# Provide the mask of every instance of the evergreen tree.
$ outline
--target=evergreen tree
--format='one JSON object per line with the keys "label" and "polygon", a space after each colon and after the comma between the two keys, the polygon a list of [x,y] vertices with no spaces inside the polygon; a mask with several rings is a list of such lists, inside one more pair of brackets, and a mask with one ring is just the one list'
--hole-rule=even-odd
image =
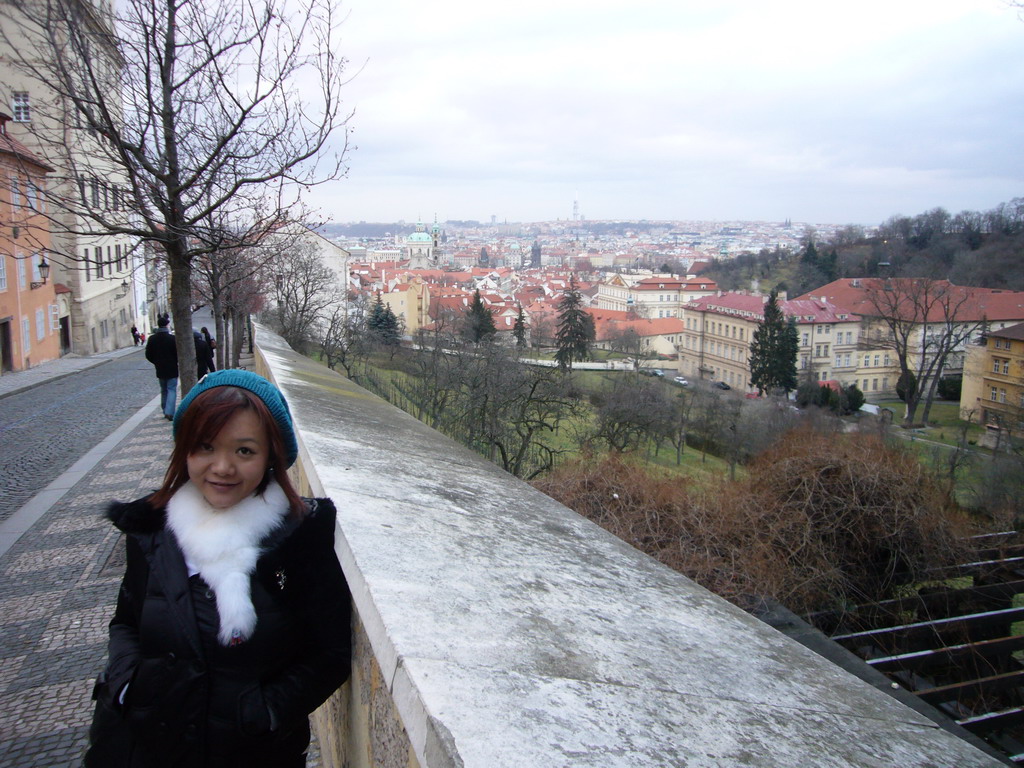
{"label": "evergreen tree", "polygon": [[401,334],[401,323],[389,305],[385,305],[380,327],[378,334],[381,343],[386,346],[395,347],[399,345]]}
{"label": "evergreen tree", "polygon": [[555,357],[561,369],[571,369],[573,362],[587,360],[590,356],[590,347],[596,336],[593,318],[582,306],[582,298],[573,278],[568,289],[558,304],[559,313],[556,337],[557,349]]}
{"label": "evergreen tree", "polygon": [[778,291],[773,289],[765,306],[763,319],[754,331],[750,349],[751,384],[758,388],[759,393],[771,392],[780,389],[787,393],[797,387],[797,376],[796,363],[799,346],[799,339],[795,319],[791,318],[787,321],[778,303]]}
{"label": "evergreen tree", "polygon": [[383,327],[385,314],[386,314],[385,307],[380,292],[378,292],[372,305],[366,322],[367,328],[372,334],[377,335]]}
{"label": "evergreen tree", "polygon": [[513,326],[513,336],[515,337],[517,347],[524,348],[526,345],[526,337],[525,316],[521,305],[519,305],[516,319]]}
{"label": "evergreen tree", "polygon": [[496,329],[491,311],[484,306],[479,289],[474,292],[473,300],[465,315],[464,322],[464,334],[467,340],[477,345],[486,340],[492,339],[496,333]]}
{"label": "evergreen tree", "polygon": [[397,346],[400,340],[400,323],[390,306],[384,304],[380,293],[378,292],[367,318],[366,327],[376,342],[388,346]]}

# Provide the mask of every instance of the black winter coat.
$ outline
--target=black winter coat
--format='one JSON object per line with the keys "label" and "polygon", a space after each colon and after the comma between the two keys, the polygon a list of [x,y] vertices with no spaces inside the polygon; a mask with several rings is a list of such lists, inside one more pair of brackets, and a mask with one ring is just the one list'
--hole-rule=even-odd
{"label": "black winter coat", "polygon": [[[329,499],[308,500],[310,512],[301,522],[290,517],[264,540],[251,582],[252,600],[258,617],[254,635],[238,646],[226,647],[217,643],[218,615],[213,593],[199,575],[189,578],[182,553],[172,532],[165,525],[165,512],[143,500],[110,506],[108,516],[126,535],[127,565],[110,631],[108,667],[96,685],[97,706],[85,762],[86,767],[244,768],[302,766],[309,740],[308,715],[348,678],[350,666],[350,595],[333,547],[336,510]],[[129,683],[122,705],[118,693]]]}
{"label": "black winter coat", "polygon": [[154,365],[156,370],[156,375],[158,379],[178,378],[178,370],[177,353],[174,336],[165,329],[156,329],[147,340],[145,354],[146,359]]}

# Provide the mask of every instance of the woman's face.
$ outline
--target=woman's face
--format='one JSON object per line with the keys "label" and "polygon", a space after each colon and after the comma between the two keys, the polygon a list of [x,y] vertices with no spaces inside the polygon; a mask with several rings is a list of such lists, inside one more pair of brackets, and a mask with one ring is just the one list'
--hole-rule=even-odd
{"label": "woman's face", "polygon": [[228,509],[254,493],[262,481],[269,464],[269,444],[265,433],[255,412],[250,409],[238,409],[211,442],[201,444],[187,457],[188,478],[197,486],[208,503],[215,509]]}

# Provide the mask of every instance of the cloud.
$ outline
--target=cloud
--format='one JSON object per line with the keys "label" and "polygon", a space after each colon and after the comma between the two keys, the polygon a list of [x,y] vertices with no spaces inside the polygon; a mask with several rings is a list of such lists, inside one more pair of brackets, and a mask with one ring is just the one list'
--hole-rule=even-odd
{"label": "cloud", "polygon": [[337,220],[413,218],[425,210],[445,218],[547,219],[568,216],[578,190],[585,213],[591,218],[786,218],[827,222],[876,223],[896,212],[914,213],[934,207],[984,209],[1021,194],[1024,60],[1019,54],[1024,25],[1001,0],[908,0],[837,5],[799,0],[772,3],[661,1],[474,3],[450,0],[426,4],[394,0],[354,0],[345,36],[350,60],[367,63],[345,94],[356,113],[350,178],[317,191],[326,215]]}

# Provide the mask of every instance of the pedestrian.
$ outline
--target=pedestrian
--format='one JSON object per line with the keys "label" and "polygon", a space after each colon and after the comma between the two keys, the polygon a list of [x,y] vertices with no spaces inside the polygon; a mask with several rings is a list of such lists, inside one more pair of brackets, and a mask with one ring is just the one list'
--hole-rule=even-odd
{"label": "pedestrian", "polygon": [[175,410],[178,369],[177,353],[175,339],[168,329],[169,319],[165,314],[158,318],[158,327],[150,336],[146,344],[145,356],[147,360],[153,364],[156,370],[156,375],[160,383],[161,407],[164,417],[168,420],[172,420]]}
{"label": "pedestrian", "polygon": [[85,768],[303,768],[310,735],[308,715],[348,678],[350,665],[350,592],[334,551],[335,507],[330,499],[301,499],[285,472],[297,458],[297,443],[288,405],[277,387],[253,372],[231,369],[211,373],[185,396],[174,418],[175,443],[163,484],[154,494],[129,503],[111,503],[107,515],[126,538],[126,568],[109,632],[109,661],[95,688],[96,707]]}
{"label": "pedestrian", "polygon": [[197,370],[197,380],[202,379],[209,370],[209,364],[211,356],[210,350],[200,331],[193,329],[193,337],[194,341]]}
{"label": "pedestrian", "polygon": [[133,338],[134,346],[138,346],[140,343],[140,334],[136,326],[134,324],[131,328],[131,334]]}
{"label": "pedestrian", "polygon": [[209,371],[217,371],[215,363],[215,350],[217,349],[216,340],[210,334],[207,327],[202,327],[200,331],[204,338],[210,351],[208,362],[208,367]]}

